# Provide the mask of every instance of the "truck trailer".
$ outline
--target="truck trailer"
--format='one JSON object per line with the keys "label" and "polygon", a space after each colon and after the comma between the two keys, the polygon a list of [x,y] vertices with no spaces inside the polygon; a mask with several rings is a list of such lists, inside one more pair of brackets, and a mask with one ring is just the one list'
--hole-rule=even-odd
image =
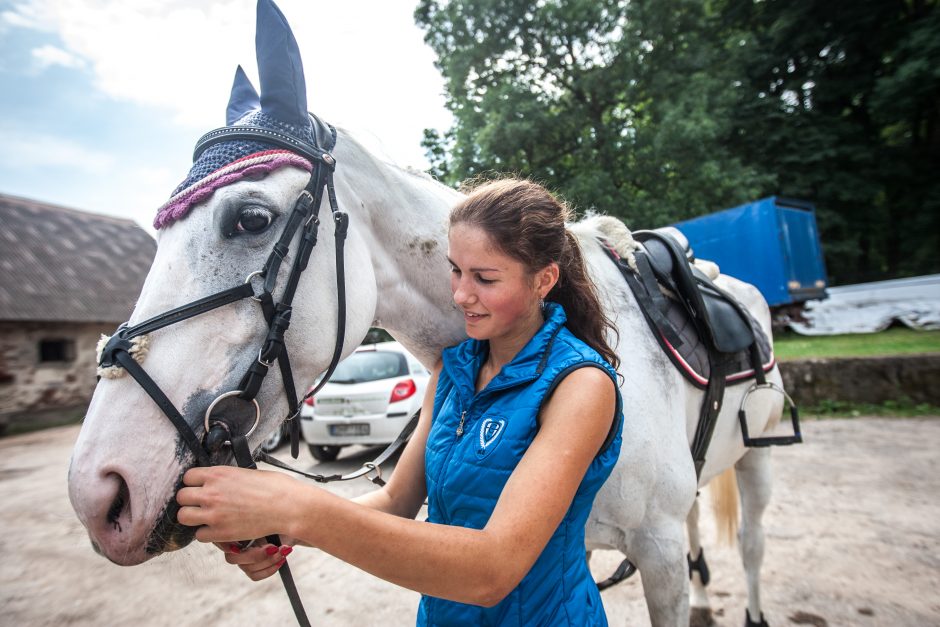
{"label": "truck trailer", "polygon": [[772,196],[752,202],[674,224],[688,239],[695,257],[716,262],[723,273],[755,285],[776,313],[795,314],[805,301],[825,298],[827,284],[825,267],[813,203]]}

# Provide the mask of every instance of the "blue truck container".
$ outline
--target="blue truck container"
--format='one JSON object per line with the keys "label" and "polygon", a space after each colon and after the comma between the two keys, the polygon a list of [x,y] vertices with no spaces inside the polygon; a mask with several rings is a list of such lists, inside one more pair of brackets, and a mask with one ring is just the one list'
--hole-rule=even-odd
{"label": "blue truck container", "polygon": [[696,257],[713,261],[719,265],[721,272],[755,285],[761,292],[771,307],[791,305],[826,297],[826,272],[815,214],[815,208],[811,203],[776,197],[769,197],[757,201],[674,224],[688,239]]}

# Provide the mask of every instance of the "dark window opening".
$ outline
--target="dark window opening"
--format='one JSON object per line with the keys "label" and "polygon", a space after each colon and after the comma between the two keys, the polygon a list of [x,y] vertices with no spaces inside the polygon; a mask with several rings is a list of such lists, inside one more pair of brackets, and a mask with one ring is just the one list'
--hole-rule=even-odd
{"label": "dark window opening", "polygon": [[50,339],[39,341],[39,355],[41,363],[67,362],[75,360],[75,343],[73,340],[61,339]]}

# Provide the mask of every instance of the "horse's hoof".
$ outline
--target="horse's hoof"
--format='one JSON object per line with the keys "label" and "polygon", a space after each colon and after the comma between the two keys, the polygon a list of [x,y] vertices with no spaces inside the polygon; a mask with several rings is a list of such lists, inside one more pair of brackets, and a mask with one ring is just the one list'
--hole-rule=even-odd
{"label": "horse's hoof", "polygon": [[690,619],[689,623],[690,627],[715,627],[716,623],[714,620],[711,609],[708,607],[692,607],[690,613]]}
{"label": "horse's hoof", "polygon": [[770,627],[766,621],[762,612],[761,613],[759,622],[753,621],[750,615],[748,610],[746,610],[746,618],[745,627]]}

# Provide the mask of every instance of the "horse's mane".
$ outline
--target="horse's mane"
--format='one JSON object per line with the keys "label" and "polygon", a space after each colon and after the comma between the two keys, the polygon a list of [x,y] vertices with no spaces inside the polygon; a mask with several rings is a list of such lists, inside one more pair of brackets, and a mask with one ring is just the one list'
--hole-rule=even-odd
{"label": "horse's mane", "polygon": [[638,246],[629,229],[621,220],[611,216],[589,212],[579,221],[568,225],[569,230],[576,236],[583,249],[586,242],[596,242],[603,239],[620,257],[626,260],[630,267],[636,269],[636,264],[634,253]]}

